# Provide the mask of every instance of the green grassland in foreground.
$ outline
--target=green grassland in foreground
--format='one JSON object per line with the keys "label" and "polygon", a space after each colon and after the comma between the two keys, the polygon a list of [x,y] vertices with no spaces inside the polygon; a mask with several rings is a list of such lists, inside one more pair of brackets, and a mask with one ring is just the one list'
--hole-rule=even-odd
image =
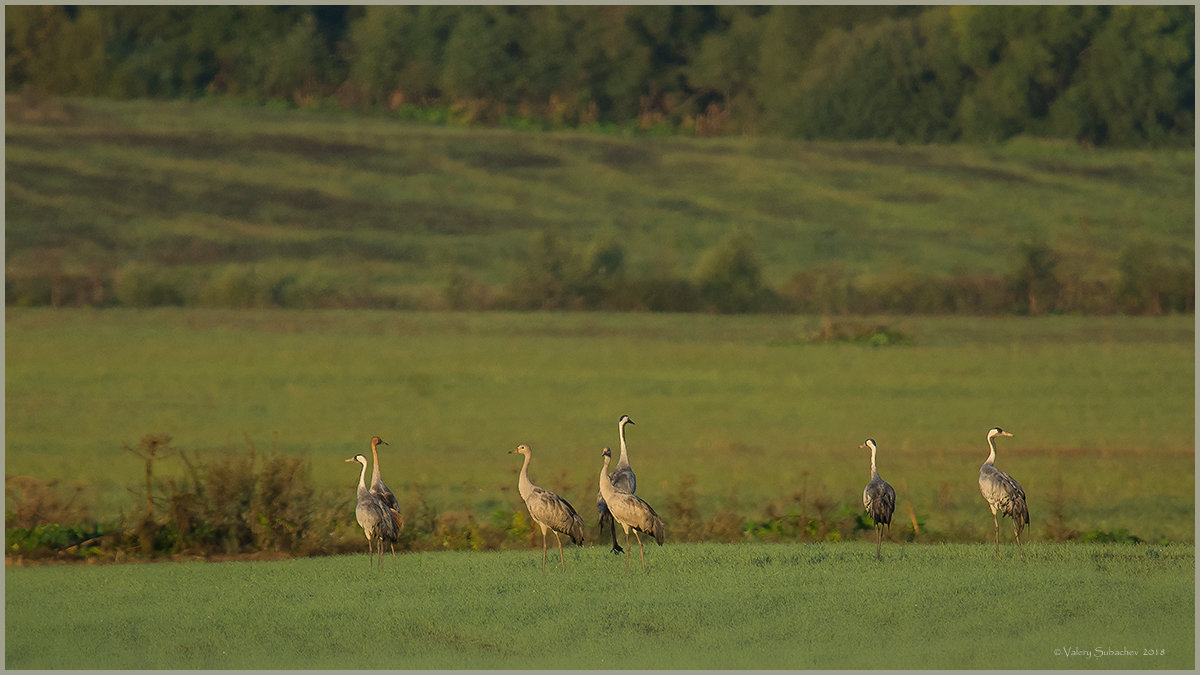
{"label": "green grassland in foreground", "polygon": [[[171,433],[174,445],[199,457],[255,446],[307,459],[314,488],[343,494],[349,533],[358,467],[342,461],[368,448],[373,433],[390,441],[381,458],[386,481],[403,499],[420,489],[434,510],[508,519],[524,509],[515,490],[520,460],[506,453],[521,442],[533,445],[532,480],[567,497],[592,526],[601,448],[617,445],[616,419],[627,412],[637,423],[627,431],[640,495],[663,512],[689,478],[701,518],[724,510],[757,521],[825,503],[826,515],[859,513],[870,458],[857,447],[867,436],[878,440],[880,472],[898,491],[894,534],[902,539],[915,516],[927,541],[977,541],[992,536],[992,521],[976,485],[978,468],[987,455],[986,430],[998,424],[1016,435],[1000,442],[998,463],[1025,486],[1033,519],[1027,541],[1049,538],[1049,523],[1081,533],[1124,530],[1146,541],[1194,542],[1194,326],[1192,317],[991,319],[873,318],[911,336],[913,344],[875,348],[858,344],[810,344],[804,339],[821,328],[817,317],[754,316],[170,310],[8,310],[6,314],[6,473],[83,484],[93,517],[104,520],[132,512],[142,501],[142,462],[122,448],[149,433]],[[181,461],[167,459],[154,468],[159,481],[182,473]],[[668,542],[684,537],[667,519]]]}
{"label": "green grassland in foreground", "polygon": [[[888,545],[877,563],[873,544],[671,544],[646,550],[647,573],[624,569],[624,560],[597,549],[567,548],[565,573],[549,565],[543,574],[538,551],[424,553],[387,557],[382,570],[370,567],[365,555],[254,562],[6,568],[6,667],[13,668],[185,669],[190,668],[350,669],[493,668],[628,669],[982,668],[1191,669],[1194,665],[1194,546],[1030,544],[1023,562],[1010,545],[997,560],[991,545]],[[69,648],[50,636],[70,636]]]}

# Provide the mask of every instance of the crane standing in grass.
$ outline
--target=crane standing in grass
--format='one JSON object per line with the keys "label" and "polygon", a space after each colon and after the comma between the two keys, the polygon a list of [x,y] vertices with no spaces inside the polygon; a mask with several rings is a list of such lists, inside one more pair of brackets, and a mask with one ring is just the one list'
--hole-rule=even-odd
{"label": "crane standing in grass", "polygon": [[399,511],[397,500],[393,492],[382,481],[377,449],[377,445],[390,445],[377,436],[373,436],[371,440],[371,446],[373,458],[373,468],[370,492],[380,500],[388,508],[389,514],[395,523],[397,533],[404,528],[404,521]]}
{"label": "crane standing in grass", "polygon": [[865,487],[863,493],[863,503],[866,511],[873,520],[877,535],[877,559],[881,559],[881,541],[883,527],[887,526],[889,530],[896,499],[895,492],[891,485],[881,478],[876,467],[876,442],[869,438],[858,448],[869,448],[871,452],[871,479]]}
{"label": "crane standing in grass", "polygon": [[645,569],[643,548],[639,532],[650,533],[661,547],[664,539],[664,528],[663,521],[649,504],[635,495],[619,492],[614,487],[609,477],[608,469],[611,458],[611,451],[606,446],[603,451],[603,464],[599,477],[600,491],[615,521],[621,524],[626,535],[626,569],[628,569],[630,555],[628,537],[632,528],[638,541],[643,573]]}
{"label": "crane standing in grass", "polygon": [[[628,461],[627,448],[625,436],[625,424],[635,424],[627,415],[622,415],[618,423],[620,443],[620,454],[615,470],[609,474],[609,478],[616,491],[634,495],[636,491],[636,477]],[[612,553],[619,553],[624,551],[617,541],[615,534],[615,524],[603,495],[598,492],[597,501],[597,506],[600,516],[599,524],[601,532],[606,523],[610,526],[610,531],[612,539]]]}
{"label": "crane standing in grass", "polygon": [[528,476],[527,470],[531,460],[532,449],[527,445],[521,444],[514,450],[509,451],[509,454],[523,454],[525,459],[520,472],[518,487],[521,497],[525,502],[531,517],[540,527],[543,535],[543,552],[542,569],[545,570],[548,530],[554,530],[560,553],[560,563],[565,573],[565,562],[559,533],[568,534],[574,544],[583,544],[583,520],[566,500],[552,492],[533,485]]}
{"label": "crane standing in grass", "polygon": [[367,464],[365,456],[359,454],[345,462],[359,462],[362,466],[357,492],[356,520],[363,529],[368,542],[369,562],[374,554],[374,550],[377,544],[379,556],[379,563],[382,567],[382,546],[385,541],[391,544],[394,558],[395,554],[394,547],[398,532],[395,521],[392,517],[387,506],[367,488],[365,477]]}
{"label": "crane standing in grass", "polygon": [[1013,522],[1014,536],[1018,545],[1019,553],[1023,557],[1019,536],[1025,525],[1030,522],[1025,493],[1019,483],[1008,474],[994,466],[996,451],[993,439],[998,436],[1012,437],[1014,435],[998,427],[989,430],[987,438],[991,453],[981,467],[979,475],[979,485],[982,495],[987,502],[993,515],[996,538],[996,553],[999,557],[999,540],[998,513],[1011,518]]}

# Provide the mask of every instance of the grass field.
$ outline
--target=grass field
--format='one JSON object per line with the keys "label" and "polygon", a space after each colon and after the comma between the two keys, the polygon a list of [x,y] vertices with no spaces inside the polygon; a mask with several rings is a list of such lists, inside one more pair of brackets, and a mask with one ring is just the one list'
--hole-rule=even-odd
{"label": "grass field", "polygon": [[[855,516],[869,472],[867,453],[856,448],[867,436],[878,440],[880,471],[898,490],[896,536],[903,538],[915,516],[924,541],[980,541],[991,535],[992,521],[976,485],[978,467],[987,456],[986,429],[998,425],[1016,434],[999,445],[999,463],[1025,486],[1033,519],[1030,541],[1050,537],[1051,526],[1083,533],[1125,530],[1147,541],[1194,542],[1194,328],[1192,318],[875,319],[911,336],[913,344],[878,348],[852,344],[807,344],[803,338],[819,329],[818,318],[666,315],[129,310],[7,310],[6,315],[6,473],[81,484],[96,519],[129,514],[141,501],[142,462],[121,447],[151,433],[171,433],[175,445],[201,457],[247,444],[308,459],[316,488],[342,494],[350,515],[358,472],[341,461],[365,449],[372,433],[385,437],[384,478],[399,495],[422,489],[434,510],[505,520],[524,509],[515,490],[520,462],[506,452],[522,442],[533,445],[532,480],[565,496],[583,514],[593,513],[601,447],[617,445],[616,420],[630,414],[629,445],[641,495],[660,510],[679,499],[689,478],[696,507],[704,519],[726,510],[756,522],[820,512],[829,522]],[[179,474],[182,464],[166,459],[155,468],[160,478]],[[680,523],[667,523],[668,541],[684,538]]]}
{"label": "grass field", "polygon": [[[874,546],[863,543],[815,544],[672,544],[647,550],[647,573],[625,572],[622,560],[598,549],[568,549],[566,570],[539,570],[540,551],[413,553],[370,570],[365,555],[273,562],[202,563],[6,568],[6,668],[134,669],[245,668],[294,669],[550,668],[565,669],[937,669],[1190,669],[1194,667],[1194,547],[1032,543],[1022,563],[1009,546],[998,561],[989,545],[893,545],[885,547],[883,563],[874,560]],[[70,647],[49,636],[70,636]]]}
{"label": "grass field", "polygon": [[[186,277],[212,291],[244,269],[268,279],[292,279],[298,288],[354,292],[368,284],[372,294],[417,298],[418,307],[437,302],[452,275],[463,272],[493,289],[509,282],[526,259],[533,233],[553,231],[577,247],[605,238],[621,242],[629,275],[691,277],[698,258],[734,227],[754,236],[766,283],[775,288],[799,270],[838,264],[852,277],[868,282],[914,274],[1013,273],[1024,241],[1044,241],[1062,256],[1061,277],[1111,282],[1117,278],[1117,260],[1127,245],[1146,242],[1182,248],[1189,255],[1194,245],[1194,152],[1088,150],[1069,144],[1020,139],[998,146],[909,146],[881,143],[827,143],[755,138],[630,138],[573,132],[538,133],[416,125],[378,116],[267,109],[226,103],[81,100],[49,102],[55,114],[27,113],[12,96],[6,123],[6,260],[9,276],[56,273],[113,275],[128,280],[156,267],[166,279]],[[231,302],[201,297],[194,304]]]}

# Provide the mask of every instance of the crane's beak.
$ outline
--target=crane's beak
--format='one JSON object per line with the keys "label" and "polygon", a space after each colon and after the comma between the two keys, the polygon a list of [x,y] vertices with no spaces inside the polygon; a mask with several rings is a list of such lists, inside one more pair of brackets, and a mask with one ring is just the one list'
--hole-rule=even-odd
{"label": "crane's beak", "polygon": [[385,445],[390,445],[389,443],[381,439],[379,443]]}
{"label": "crane's beak", "polygon": [[861,448],[866,448],[868,447],[865,443],[859,445],[858,448],[863,449]]}
{"label": "crane's beak", "polygon": [[1009,437],[1013,437],[1013,434],[1008,432],[1001,432],[1001,436]]}
{"label": "crane's beak", "polygon": [[344,460],[346,463],[356,462],[358,461],[354,458],[352,458]]}

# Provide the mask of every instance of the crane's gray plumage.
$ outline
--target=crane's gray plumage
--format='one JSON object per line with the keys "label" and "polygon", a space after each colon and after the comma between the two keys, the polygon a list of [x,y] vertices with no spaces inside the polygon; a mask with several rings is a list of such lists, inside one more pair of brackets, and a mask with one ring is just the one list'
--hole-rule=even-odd
{"label": "crane's gray plumage", "polygon": [[370,487],[370,492],[384,503],[388,508],[390,517],[394,520],[397,532],[403,529],[404,521],[400,513],[397,499],[393,493],[382,480],[377,449],[377,445],[390,445],[377,436],[371,438],[371,446],[373,458],[373,464],[372,479]]}
{"label": "crane's gray plumage", "polygon": [[[633,495],[636,491],[636,477],[629,463],[625,435],[625,424],[635,424],[627,415],[623,415],[618,422],[620,445],[620,455],[615,469],[609,474],[609,478],[615,490]],[[612,553],[624,552],[615,536],[615,523],[602,493],[598,492],[597,499],[597,507],[599,514],[599,525],[602,532],[605,525],[609,524],[612,540]]]}
{"label": "crane's gray plumage", "polygon": [[544,572],[545,567],[547,544],[547,531],[552,530],[555,534],[560,554],[560,562],[565,572],[565,562],[559,533],[568,534],[572,542],[578,545],[583,544],[583,520],[566,500],[551,491],[533,485],[528,476],[527,470],[531,460],[532,449],[527,445],[522,444],[508,454],[522,454],[525,458],[520,473],[518,486],[520,494],[526,505],[532,519],[540,526],[543,537],[543,555],[542,568]]}
{"label": "crane's gray plumage", "polygon": [[384,542],[390,543],[394,557],[398,530],[387,506],[377,497],[370,492],[365,481],[367,462],[365,456],[359,454],[345,462],[359,462],[362,466],[357,492],[356,519],[364,531],[368,543],[369,563],[374,553],[374,546],[378,545],[379,562],[382,566],[382,546]]}
{"label": "crane's gray plumage", "polygon": [[883,528],[887,525],[889,532],[896,499],[895,492],[891,485],[881,478],[876,467],[876,442],[872,439],[868,439],[858,448],[869,448],[871,452],[871,479],[865,487],[863,493],[863,503],[866,511],[873,520],[877,535],[877,558],[881,558],[881,541]]}
{"label": "crane's gray plumage", "polygon": [[611,450],[606,447],[603,451],[603,464],[599,477],[600,491],[614,520],[622,525],[626,536],[627,570],[629,562],[629,531],[633,530],[638,542],[643,572],[645,571],[644,554],[639,532],[646,532],[654,537],[658,545],[662,545],[664,538],[664,526],[662,520],[650,505],[640,498],[634,495],[617,491],[609,477],[608,469],[611,458]]}
{"label": "crane's gray plumage", "polygon": [[996,451],[993,439],[998,436],[1012,437],[1012,434],[996,427],[988,431],[987,438],[991,453],[981,467],[979,475],[979,486],[983,497],[987,502],[993,515],[996,537],[996,552],[999,557],[999,536],[998,515],[1010,517],[1013,522],[1014,536],[1017,542],[1020,555],[1023,556],[1019,537],[1025,526],[1030,522],[1025,493],[1019,483],[1008,474],[994,466]]}

